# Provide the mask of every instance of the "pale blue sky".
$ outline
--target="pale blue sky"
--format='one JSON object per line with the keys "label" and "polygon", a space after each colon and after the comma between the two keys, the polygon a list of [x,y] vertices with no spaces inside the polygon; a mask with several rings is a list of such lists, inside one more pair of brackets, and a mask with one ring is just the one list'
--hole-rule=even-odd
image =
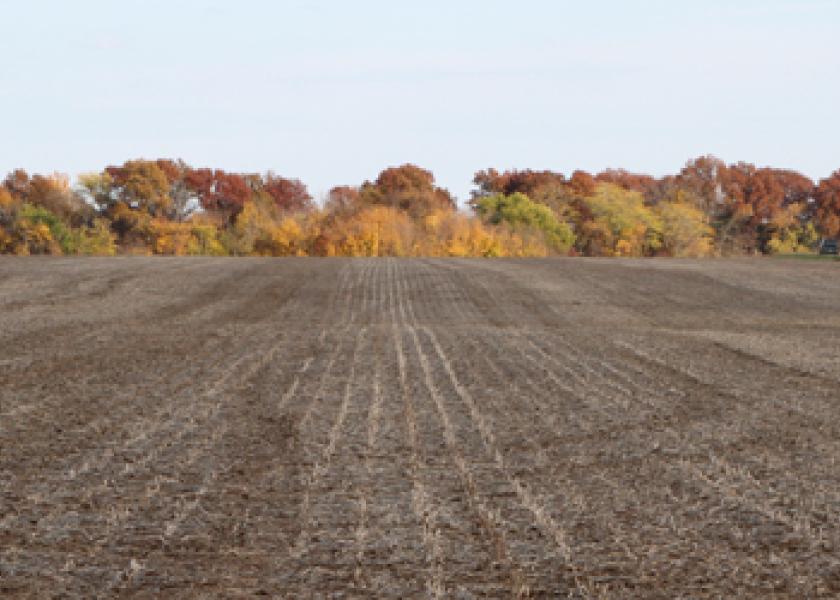
{"label": "pale blue sky", "polygon": [[465,199],[474,171],[485,167],[596,171],[611,166],[659,174],[677,171],[688,158],[711,152],[725,159],[798,169],[812,177],[826,176],[840,165],[840,2],[829,0],[588,1],[544,0],[304,1],[0,0],[0,113],[3,117],[0,170],[60,171],[76,174],[135,157],[180,157],[194,165],[250,171],[270,170],[302,179],[317,196],[336,184],[358,184],[388,166],[411,161],[434,171],[440,183]]}

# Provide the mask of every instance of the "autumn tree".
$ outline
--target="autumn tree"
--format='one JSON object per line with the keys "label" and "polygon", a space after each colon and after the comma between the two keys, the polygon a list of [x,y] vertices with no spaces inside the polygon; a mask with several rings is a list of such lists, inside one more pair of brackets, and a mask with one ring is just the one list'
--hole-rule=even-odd
{"label": "autumn tree", "polygon": [[840,170],[837,170],[829,177],[822,179],[816,189],[814,195],[816,209],[815,216],[819,229],[824,236],[829,237],[840,237]]}
{"label": "autumn tree", "polygon": [[165,216],[172,213],[173,205],[169,183],[165,171],[154,161],[140,159],[127,161],[121,166],[109,166],[105,170],[111,180],[111,191],[104,199],[109,209],[117,203],[121,203],[130,208],[142,211],[154,216]]}
{"label": "autumn tree", "polygon": [[655,210],[661,222],[661,249],[666,255],[676,257],[702,257],[711,255],[714,250],[713,236],[715,231],[708,225],[706,216],[699,208],[688,202],[678,200],[660,203]]}
{"label": "autumn tree", "polygon": [[30,187],[30,179],[27,171],[20,169],[16,169],[8,174],[4,180],[2,185],[9,193],[12,197],[22,201],[27,201]]}
{"label": "autumn tree", "polygon": [[418,237],[418,226],[406,211],[397,207],[378,205],[367,205],[359,210],[342,216],[331,221],[328,229],[323,232],[323,237],[319,241],[320,252],[327,256],[345,256],[364,257],[387,256],[409,256],[417,254],[416,242]]}
{"label": "autumn tree", "polygon": [[699,203],[698,207],[704,212],[714,218],[718,209],[724,202],[724,198],[722,182],[727,168],[723,161],[711,155],[691,159],[674,179],[674,185],[679,188],[690,192]]}
{"label": "autumn tree", "polygon": [[358,210],[361,206],[361,196],[357,187],[345,186],[338,186],[331,189],[328,194],[324,208],[328,214],[337,215],[346,215]]}
{"label": "autumn tree", "polygon": [[54,174],[45,176],[36,174],[30,178],[22,169],[10,174],[0,187],[0,252],[8,252],[25,255],[34,254],[112,254],[114,249],[113,239],[104,220],[95,218],[94,210],[70,185],[69,179],[66,175]]}
{"label": "autumn tree", "polygon": [[577,170],[573,172],[567,186],[574,195],[581,197],[591,195],[595,190],[597,183],[596,179],[592,175],[585,171]]}
{"label": "autumn tree", "polygon": [[219,215],[223,223],[232,223],[252,195],[252,190],[243,176],[235,173],[228,173],[222,170],[216,169],[200,168],[202,169],[190,169],[185,175],[186,186],[196,194],[202,208],[206,211]]}
{"label": "autumn tree", "polygon": [[647,199],[652,197],[656,194],[659,183],[655,178],[649,175],[629,172],[623,169],[607,169],[597,174],[594,179],[599,183],[608,183],[623,188],[623,189],[640,193]]}
{"label": "autumn tree", "polygon": [[768,243],[781,229],[795,226],[798,215],[802,214],[813,192],[813,183],[807,178],[795,172],[768,168],[757,168],[750,163],[738,162],[721,171],[720,178],[723,210],[717,216],[730,219],[723,222],[723,233],[736,233],[740,250],[766,252]]}
{"label": "autumn tree", "polygon": [[0,186],[0,215],[10,214],[13,208],[17,203],[15,199],[8,190],[4,187]]}
{"label": "autumn tree", "polygon": [[125,253],[190,255],[194,254],[476,256],[534,256],[570,252],[592,255],[653,256],[703,256],[709,254],[811,252],[821,236],[840,236],[840,170],[815,184],[796,171],[754,166],[746,162],[728,164],[710,155],[691,159],[679,173],[659,178],[614,168],[595,175],[575,170],[570,177],[550,170],[486,170],[475,173],[471,204],[479,217],[459,212],[450,193],[436,185],[433,174],[412,164],[386,169],[372,182],[332,189],[323,209],[317,209],[303,183],[273,174],[235,173],[209,168],[192,168],[180,159],[135,160],[79,176],[75,189],[66,175],[31,175],[19,168],[0,181],[0,251],[24,254],[100,254]]}
{"label": "autumn tree", "polygon": [[258,193],[246,202],[243,208],[236,216],[231,233],[233,237],[231,248],[235,254],[267,256],[288,256],[307,255],[310,250],[313,233],[307,230],[306,214],[294,213],[279,208],[273,197],[265,193]]}
{"label": "autumn tree", "polygon": [[626,189],[612,183],[601,183],[596,188],[593,194],[584,198],[581,222],[577,224],[578,240],[578,247],[584,254],[596,256],[640,256],[651,255],[662,247],[662,220],[646,205],[644,197],[640,192]]}
{"label": "autumn tree", "polygon": [[191,169],[183,160],[159,159],[154,162],[165,175],[168,183],[168,193],[171,203],[167,218],[180,222],[184,221],[200,207],[200,202],[196,190],[191,188],[188,182],[187,177]]}
{"label": "autumn tree", "polygon": [[262,180],[262,187],[265,191],[272,199],[278,209],[291,212],[298,211],[306,211],[312,209],[312,198],[304,184],[300,181],[296,179],[287,179],[276,175],[269,171]]}
{"label": "autumn tree", "polygon": [[580,199],[594,191],[596,182],[591,174],[577,169],[568,180],[562,173],[550,171],[513,170],[500,173],[493,168],[475,173],[473,182],[478,188],[472,192],[471,206],[475,209],[482,198],[499,194],[510,195],[517,193],[525,194],[533,202],[549,207],[561,221],[571,222],[577,219]]}
{"label": "autumn tree", "polygon": [[448,191],[435,185],[434,177],[431,172],[411,164],[406,164],[399,167],[389,168],[381,172],[375,182],[366,182],[361,186],[359,193],[361,202],[371,205],[381,205],[403,210],[413,217],[420,217],[440,209],[454,209],[456,205],[455,200]]}
{"label": "autumn tree", "polygon": [[688,162],[683,170],[670,182],[672,186],[689,193],[696,199],[698,207],[706,213],[716,231],[717,244],[725,252],[768,252],[771,239],[790,235],[786,231],[804,227],[803,219],[807,219],[814,186],[810,179],[794,171],[757,167],[751,163],[741,162],[729,165],[712,156],[703,156]]}
{"label": "autumn tree", "polygon": [[20,202],[16,200],[5,186],[0,185],[0,253],[13,252],[13,242],[11,230],[14,223],[17,210]]}
{"label": "autumn tree", "polygon": [[81,196],[72,189],[68,175],[57,173],[49,175],[34,174],[31,178],[25,170],[18,169],[9,174],[3,182],[3,187],[14,198],[20,202],[43,208],[69,222],[78,225],[90,220],[93,216],[93,212]]}
{"label": "autumn tree", "polygon": [[473,199],[499,194],[508,195],[521,193],[533,198],[538,189],[549,187],[564,187],[568,182],[563,174],[546,170],[541,171],[525,170],[509,170],[501,173],[492,168],[475,173],[473,182],[479,188],[473,192]]}
{"label": "autumn tree", "polygon": [[476,208],[479,215],[490,223],[495,224],[506,223],[514,227],[531,228],[542,232],[549,246],[556,252],[565,253],[571,248],[575,240],[575,235],[567,224],[558,220],[554,213],[546,206],[534,202],[524,194],[519,192],[509,195],[499,194],[485,197],[477,201]]}
{"label": "autumn tree", "polygon": [[101,212],[107,211],[114,203],[112,195],[113,180],[107,171],[101,172],[81,173],[78,178],[78,189],[80,193],[86,200],[91,205]]}
{"label": "autumn tree", "polygon": [[27,201],[32,205],[44,208],[74,226],[79,226],[92,222],[94,211],[75,190],[71,189],[69,176],[57,173],[49,176],[34,175],[31,179]]}

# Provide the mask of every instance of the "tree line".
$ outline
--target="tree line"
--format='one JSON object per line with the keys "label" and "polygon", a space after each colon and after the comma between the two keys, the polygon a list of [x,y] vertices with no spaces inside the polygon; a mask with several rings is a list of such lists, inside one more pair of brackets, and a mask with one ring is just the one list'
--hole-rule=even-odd
{"label": "tree line", "polygon": [[451,193],[437,185],[432,172],[410,164],[383,170],[375,180],[331,189],[322,205],[317,205],[302,182],[271,173],[253,174],[192,167],[181,160],[133,160],[80,176],[74,186],[65,174],[31,175],[21,169],[9,173],[0,185],[0,254],[99,255],[130,254],[241,256],[547,256],[551,255],[696,257],[728,255],[812,252],[821,239],[840,236],[840,169],[817,183],[795,171],[762,167],[743,162],[728,164],[710,155],[691,160],[676,174],[659,178],[612,168],[594,175],[578,169],[569,176],[553,171],[487,169],[476,173],[468,210],[459,210]]}

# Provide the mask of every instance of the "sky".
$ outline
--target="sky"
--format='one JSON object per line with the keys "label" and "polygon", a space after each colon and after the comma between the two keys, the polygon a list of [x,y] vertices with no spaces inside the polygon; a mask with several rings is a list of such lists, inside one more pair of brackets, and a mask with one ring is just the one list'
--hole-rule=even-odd
{"label": "sky", "polygon": [[817,179],[840,167],[840,2],[829,0],[589,0],[425,0],[419,3],[390,0],[119,0],[0,0],[0,175],[18,167],[34,172],[87,173],[134,158],[181,157],[190,164],[250,172],[271,171],[303,180],[317,198],[334,186],[372,180],[385,167],[411,162],[433,171],[439,184],[466,200],[475,171],[491,167],[598,171],[612,166],[659,175],[676,172],[692,157],[711,153],[725,160],[796,169]]}

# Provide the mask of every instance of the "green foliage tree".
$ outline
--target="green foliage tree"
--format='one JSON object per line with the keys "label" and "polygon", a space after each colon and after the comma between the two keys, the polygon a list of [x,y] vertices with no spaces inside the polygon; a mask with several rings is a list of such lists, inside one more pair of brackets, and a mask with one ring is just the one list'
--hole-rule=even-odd
{"label": "green foliage tree", "polygon": [[548,207],[534,202],[524,194],[517,192],[510,195],[499,194],[478,199],[475,204],[478,214],[491,224],[507,223],[515,228],[531,228],[542,232],[549,246],[558,253],[566,253],[571,249],[575,241],[575,235],[571,228],[565,223],[560,221]]}
{"label": "green foliage tree", "polygon": [[56,215],[47,209],[29,204],[24,204],[18,213],[18,226],[22,241],[30,248],[28,253],[47,254],[74,254],[76,249],[74,237],[69,227]]}

